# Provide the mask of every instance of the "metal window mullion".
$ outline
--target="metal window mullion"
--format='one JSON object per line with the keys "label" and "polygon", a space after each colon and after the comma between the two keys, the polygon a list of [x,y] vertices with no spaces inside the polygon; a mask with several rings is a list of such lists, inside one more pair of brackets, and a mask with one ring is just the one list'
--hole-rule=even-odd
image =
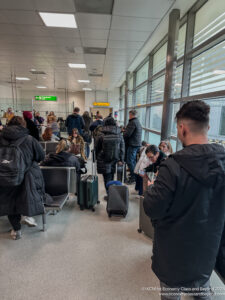
{"label": "metal window mullion", "polygon": [[128,83],[130,72],[126,72],[125,88],[125,98],[124,113],[124,124],[127,124],[128,120],[127,119],[127,112],[126,114],[128,103]]}

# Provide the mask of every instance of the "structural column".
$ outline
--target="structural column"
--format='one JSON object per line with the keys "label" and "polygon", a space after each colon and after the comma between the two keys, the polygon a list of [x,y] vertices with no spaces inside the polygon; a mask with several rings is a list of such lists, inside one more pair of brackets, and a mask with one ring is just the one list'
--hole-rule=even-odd
{"label": "structural column", "polygon": [[162,120],[161,139],[167,139],[171,136],[172,113],[172,105],[171,101],[173,96],[173,83],[174,75],[176,71],[178,37],[180,20],[180,10],[174,8],[170,14],[169,19],[168,42],[167,49],[166,66],[165,83],[164,96],[163,109]]}
{"label": "structural column", "polygon": [[127,115],[128,99],[128,84],[130,72],[126,72],[125,88],[125,98],[124,113],[124,125],[126,126],[128,121],[127,119]]}

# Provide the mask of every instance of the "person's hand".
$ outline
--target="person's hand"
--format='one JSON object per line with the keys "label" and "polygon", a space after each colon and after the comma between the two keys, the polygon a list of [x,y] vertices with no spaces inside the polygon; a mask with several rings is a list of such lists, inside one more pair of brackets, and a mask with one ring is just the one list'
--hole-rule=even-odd
{"label": "person's hand", "polygon": [[1,130],[3,130],[3,126],[1,124],[0,129]]}
{"label": "person's hand", "polygon": [[154,183],[153,179],[152,181],[148,180],[147,185],[150,186],[154,184]]}

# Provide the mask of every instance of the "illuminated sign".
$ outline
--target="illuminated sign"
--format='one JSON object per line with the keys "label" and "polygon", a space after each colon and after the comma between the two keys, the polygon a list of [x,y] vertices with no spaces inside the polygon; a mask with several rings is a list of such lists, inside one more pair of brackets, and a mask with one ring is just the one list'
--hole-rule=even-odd
{"label": "illuminated sign", "polygon": [[93,102],[93,106],[110,106],[110,103],[108,102]]}
{"label": "illuminated sign", "polygon": [[35,96],[35,100],[40,101],[57,101],[57,96]]}

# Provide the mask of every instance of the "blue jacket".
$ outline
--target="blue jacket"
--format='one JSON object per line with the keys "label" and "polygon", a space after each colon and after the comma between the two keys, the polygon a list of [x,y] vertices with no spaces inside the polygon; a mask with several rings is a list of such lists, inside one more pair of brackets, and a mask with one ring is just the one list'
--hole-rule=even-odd
{"label": "blue jacket", "polygon": [[83,118],[78,114],[74,113],[75,114],[72,114],[67,117],[65,125],[66,125],[68,134],[71,135],[72,135],[72,130],[75,128],[77,128],[79,132],[80,136],[81,135],[83,134],[84,122]]}
{"label": "blue jacket", "polygon": [[95,129],[96,128],[100,125],[103,125],[103,121],[99,119],[99,120],[94,121],[91,125],[89,129],[91,129],[89,130],[93,132]]}

